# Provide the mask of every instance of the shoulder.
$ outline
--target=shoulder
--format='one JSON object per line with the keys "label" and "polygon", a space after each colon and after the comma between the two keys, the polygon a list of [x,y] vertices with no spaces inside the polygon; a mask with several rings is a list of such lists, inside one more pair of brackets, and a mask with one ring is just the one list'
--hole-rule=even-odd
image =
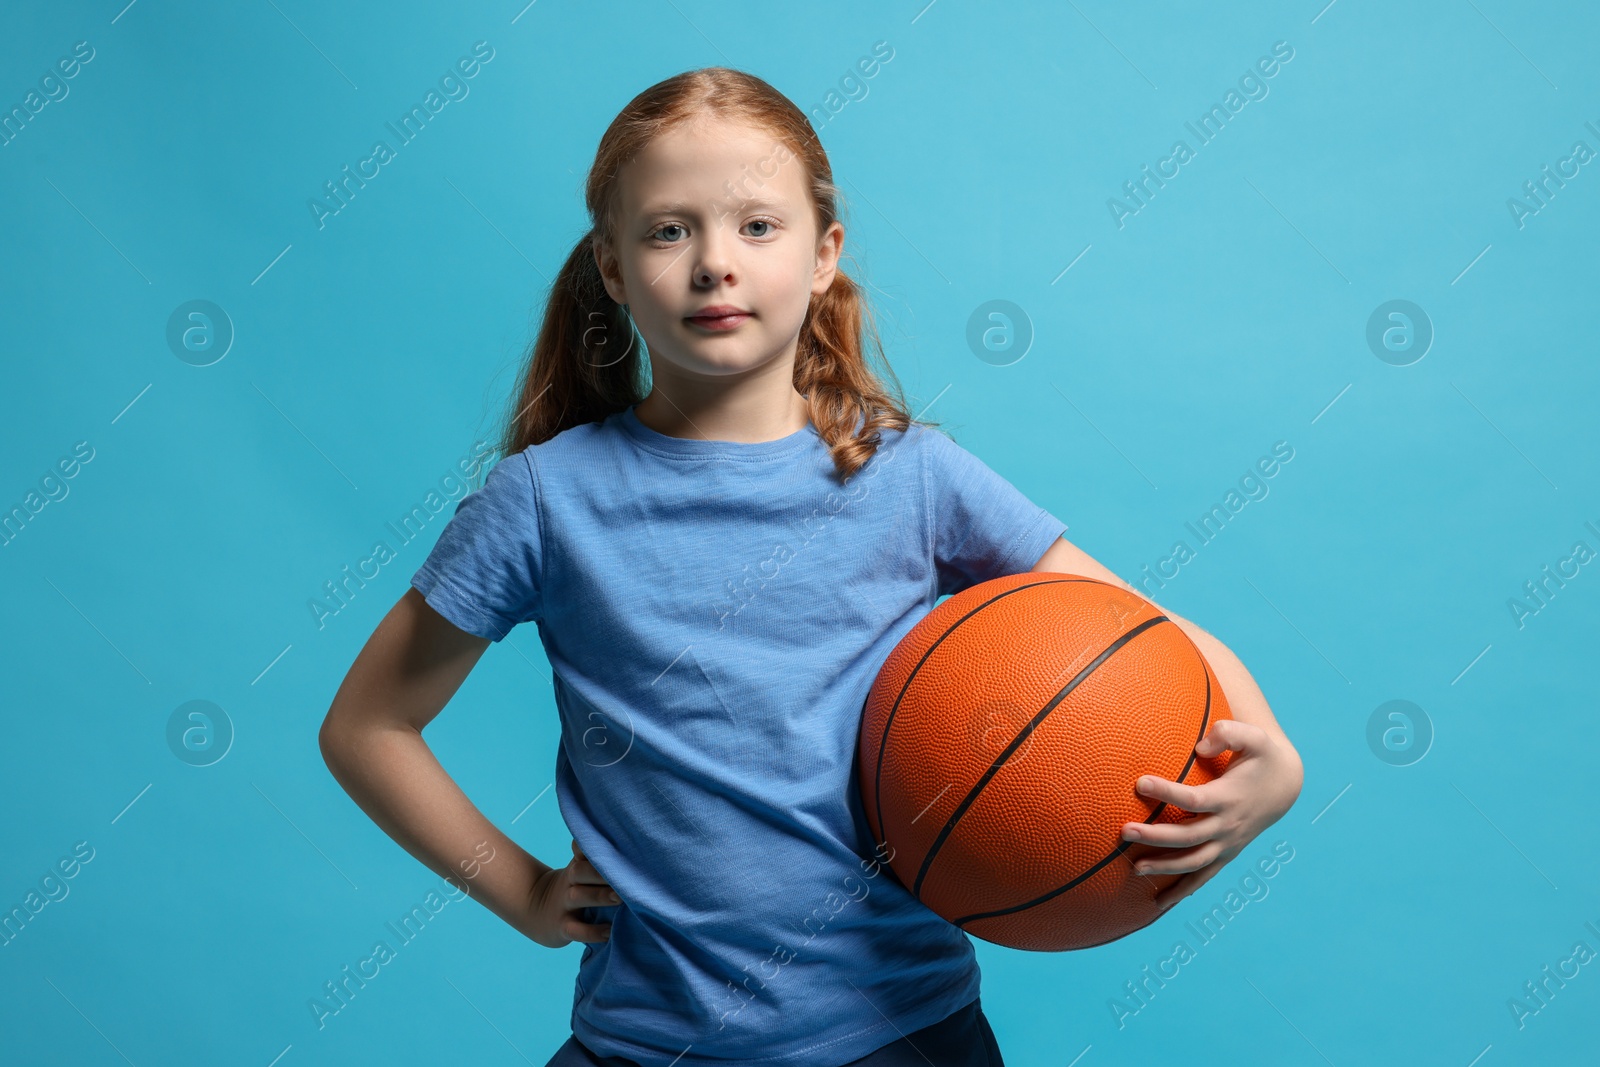
{"label": "shoulder", "polygon": [[534,467],[534,463],[532,453],[537,446],[530,446],[522,450],[501,458],[492,465],[485,476],[484,489],[494,485],[501,493],[517,487],[514,483],[531,483]]}
{"label": "shoulder", "polygon": [[913,421],[903,430],[887,427],[882,428],[878,431],[879,437],[878,452],[904,447],[909,450],[920,452],[936,450],[955,444],[939,427],[924,423]]}
{"label": "shoulder", "polygon": [[540,443],[527,446],[523,451],[532,453],[535,460],[551,457],[574,451],[581,451],[602,440],[620,436],[622,432],[617,414],[603,419],[571,426]]}
{"label": "shoulder", "polygon": [[603,420],[576,425],[563,430],[545,441],[527,446],[518,452],[503,458],[499,465],[506,465],[516,461],[518,468],[525,468],[537,480],[542,469],[555,470],[574,465],[581,466],[593,462],[597,454],[618,443],[623,433],[614,415]]}
{"label": "shoulder", "polygon": [[913,423],[906,432],[907,436],[913,438],[921,450],[942,453],[961,448],[942,427],[921,423]]}
{"label": "shoulder", "polygon": [[872,479],[893,470],[896,478],[925,476],[928,465],[926,455],[931,445],[927,438],[935,434],[927,426],[913,422],[904,430],[884,426],[877,431],[877,440],[871,455],[852,477]]}
{"label": "shoulder", "polygon": [[977,457],[956,441],[943,427],[918,423],[912,426],[907,432],[916,451],[920,454],[930,473],[936,476],[964,468],[977,461]]}
{"label": "shoulder", "polygon": [[956,441],[940,427],[924,427],[918,437],[926,478],[932,494],[942,497],[955,496],[989,497],[1013,489],[1008,479],[986,460]]}
{"label": "shoulder", "polygon": [[537,508],[538,488],[530,448],[488,462],[481,483],[458,501],[457,515],[466,514],[476,522],[491,521],[507,522],[532,513]]}

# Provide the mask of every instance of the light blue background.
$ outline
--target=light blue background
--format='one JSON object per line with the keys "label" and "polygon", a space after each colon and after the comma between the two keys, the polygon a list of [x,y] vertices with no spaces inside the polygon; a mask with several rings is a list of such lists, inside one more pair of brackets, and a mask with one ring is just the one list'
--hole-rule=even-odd
{"label": "light blue background", "polygon": [[[306,604],[495,426],[551,278],[585,226],[580,186],[603,128],[636,92],[685,68],[730,64],[760,74],[810,112],[881,39],[895,55],[819,132],[849,199],[847,248],[874,293],[892,363],[919,409],[1070,526],[1073,541],[1131,581],[1280,440],[1295,457],[1156,597],[1225,641],[1252,670],[1307,766],[1300,803],[1171,916],[1127,939],[1083,953],[1032,955],[979,942],[987,1011],[1009,1063],[1543,1064],[1592,1056],[1600,964],[1590,963],[1520,1030],[1506,1003],[1581,940],[1600,952],[1600,868],[1592,817],[1598,576],[1587,566],[1519,629],[1506,602],[1597,526],[1595,272],[1600,166],[1590,163],[1519,229],[1505,203],[1580,140],[1600,151],[1595,13],[1580,3],[1114,5],[841,4],[609,3],[320,5],[298,0],[216,5],[115,2],[14,9],[0,38],[0,106],[10,109],[81,39],[96,56],[0,153],[5,341],[0,500],[8,510],[83,439],[96,455],[0,554],[7,686],[0,778],[0,905],[9,910],[80,840],[95,856],[0,955],[0,1029],[8,1063],[542,1063],[566,1036],[579,945],[553,952],[523,939],[475,902],[451,904],[320,1031],[307,1003],[439,882],[365,817],[324,768],[315,735],[341,677],[443,527],[443,516],[319,631]],[[559,731],[537,633],[525,626],[487,654],[426,740],[487,816],[548,863],[571,855],[550,785]],[[306,204],[481,39],[496,51],[469,87],[320,231]],[[1119,1029],[1108,1002],[1169,948],[1277,840],[1295,852],[1259,899]],[[1105,203],[1158,158],[1278,40],[1295,57],[1120,230]],[[238,334],[226,358],[205,368],[179,361],[164,341],[168,316],[194,298],[225,308]],[[199,769],[176,759],[164,734],[174,708],[196,698],[223,707],[237,734],[225,759]],[[1437,334],[1420,362],[1393,367],[1366,346],[1367,317],[1391,298],[1420,304]],[[1419,763],[1391,767],[1367,747],[1367,718],[1391,698],[1421,705],[1437,735]],[[1035,335],[1024,359],[997,367],[966,347],[968,315],[995,298],[1021,306]]]}

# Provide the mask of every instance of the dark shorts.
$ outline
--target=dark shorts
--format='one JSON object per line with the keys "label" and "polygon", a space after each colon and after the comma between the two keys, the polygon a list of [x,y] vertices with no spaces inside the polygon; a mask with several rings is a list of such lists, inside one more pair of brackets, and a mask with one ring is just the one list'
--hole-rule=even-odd
{"label": "dark shorts", "polygon": [[[981,1009],[980,1000],[975,1000],[939,1022],[903,1036],[861,1058],[851,1061],[842,1067],[994,1067],[1005,1066],[991,1027]],[[639,1067],[634,1061],[620,1057],[598,1057],[573,1037],[569,1037],[545,1067]]]}

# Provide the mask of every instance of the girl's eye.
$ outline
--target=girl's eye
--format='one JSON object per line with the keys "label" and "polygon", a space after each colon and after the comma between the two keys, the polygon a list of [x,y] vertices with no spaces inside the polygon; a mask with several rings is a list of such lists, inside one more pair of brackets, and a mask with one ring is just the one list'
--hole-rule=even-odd
{"label": "girl's eye", "polygon": [[[684,227],[680,224],[674,223],[666,223],[657,228],[650,236],[665,243],[677,243],[673,238],[668,238],[661,236],[667,231],[683,231]],[[766,231],[750,234],[755,237],[763,237],[770,236],[773,228],[776,224],[775,220],[759,218],[746,223],[746,226],[758,226],[767,227]]]}

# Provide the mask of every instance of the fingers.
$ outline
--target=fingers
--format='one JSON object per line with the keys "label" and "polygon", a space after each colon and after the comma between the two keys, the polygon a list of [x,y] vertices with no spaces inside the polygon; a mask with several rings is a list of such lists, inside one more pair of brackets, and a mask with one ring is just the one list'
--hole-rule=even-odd
{"label": "fingers", "polygon": [[1140,857],[1134,864],[1136,872],[1141,875],[1157,875],[1184,874],[1204,869],[1220,856],[1224,846],[1220,841],[1212,840],[1188,850],[1159,857]]}
{"label": "fingers", "polygon": [[1186,785],[1151,775],[1144,775],[1139,778],[1135,785],[1136,791],[1143,796],[1159,800],[1190,812],[1216,811],[1223,800],[1216,795],[1216,785],[1221,783],[1221,779],[1199,786]]}
{"label": "fingers", "polygon": [[593,906],[612,906],[620,903],[620,896],[606,883],[595,884],[573,883],[567,888],[565,906],[571,909]]}
{"label": "fingers", "polygon": [[1212,758],[1227,750],[1239,752],[1256,751],[1268,741],[1267,732],[1255,724],[1233,719],[1218,719],[1212,723],[1207,733],[1196,746],[1196,752],[1203,757]]}
{"label": "fingers", "polygon": [[606,880],[586,857],[577,843],[573,841],[574,858],[567,866],[567,872],[571,881],[579,883],[606,885]]}
{"label": "fingers", "polygon": [[1154,900],[1155,904],[1164,911],[1192,894],[1215,874],[1217,867],[1208,867],[1199,871],[1187,874],[1161,892],[1157,894]]}
{"label": "fingers", "polygon": [[1206,816],[1181,823],[1125,823],[1122,834],[1123,840],[1142,842],[1167,848],[1175,848],[1196,846],[1216,836],[1222,824],[1216,816]]}
{"label": "fingers", "polygon": [[1157,907],[1164,911],[1191,894],[1198,886],[1199,872],[1187,874],[1155,896],[1154,901]]}
{"label": "fingers", "polygon": [[606,880],[587,859],[576,858],[567,866],[567,872],[572,881],[587,884],[604,884]]}
{"label": "fingers", "polygon": [[609,941],[612,923],[595,924],[585,923],[574,917],[568,917],[561,922],[562,933],[572,940],[587,943],[597,943]]}

